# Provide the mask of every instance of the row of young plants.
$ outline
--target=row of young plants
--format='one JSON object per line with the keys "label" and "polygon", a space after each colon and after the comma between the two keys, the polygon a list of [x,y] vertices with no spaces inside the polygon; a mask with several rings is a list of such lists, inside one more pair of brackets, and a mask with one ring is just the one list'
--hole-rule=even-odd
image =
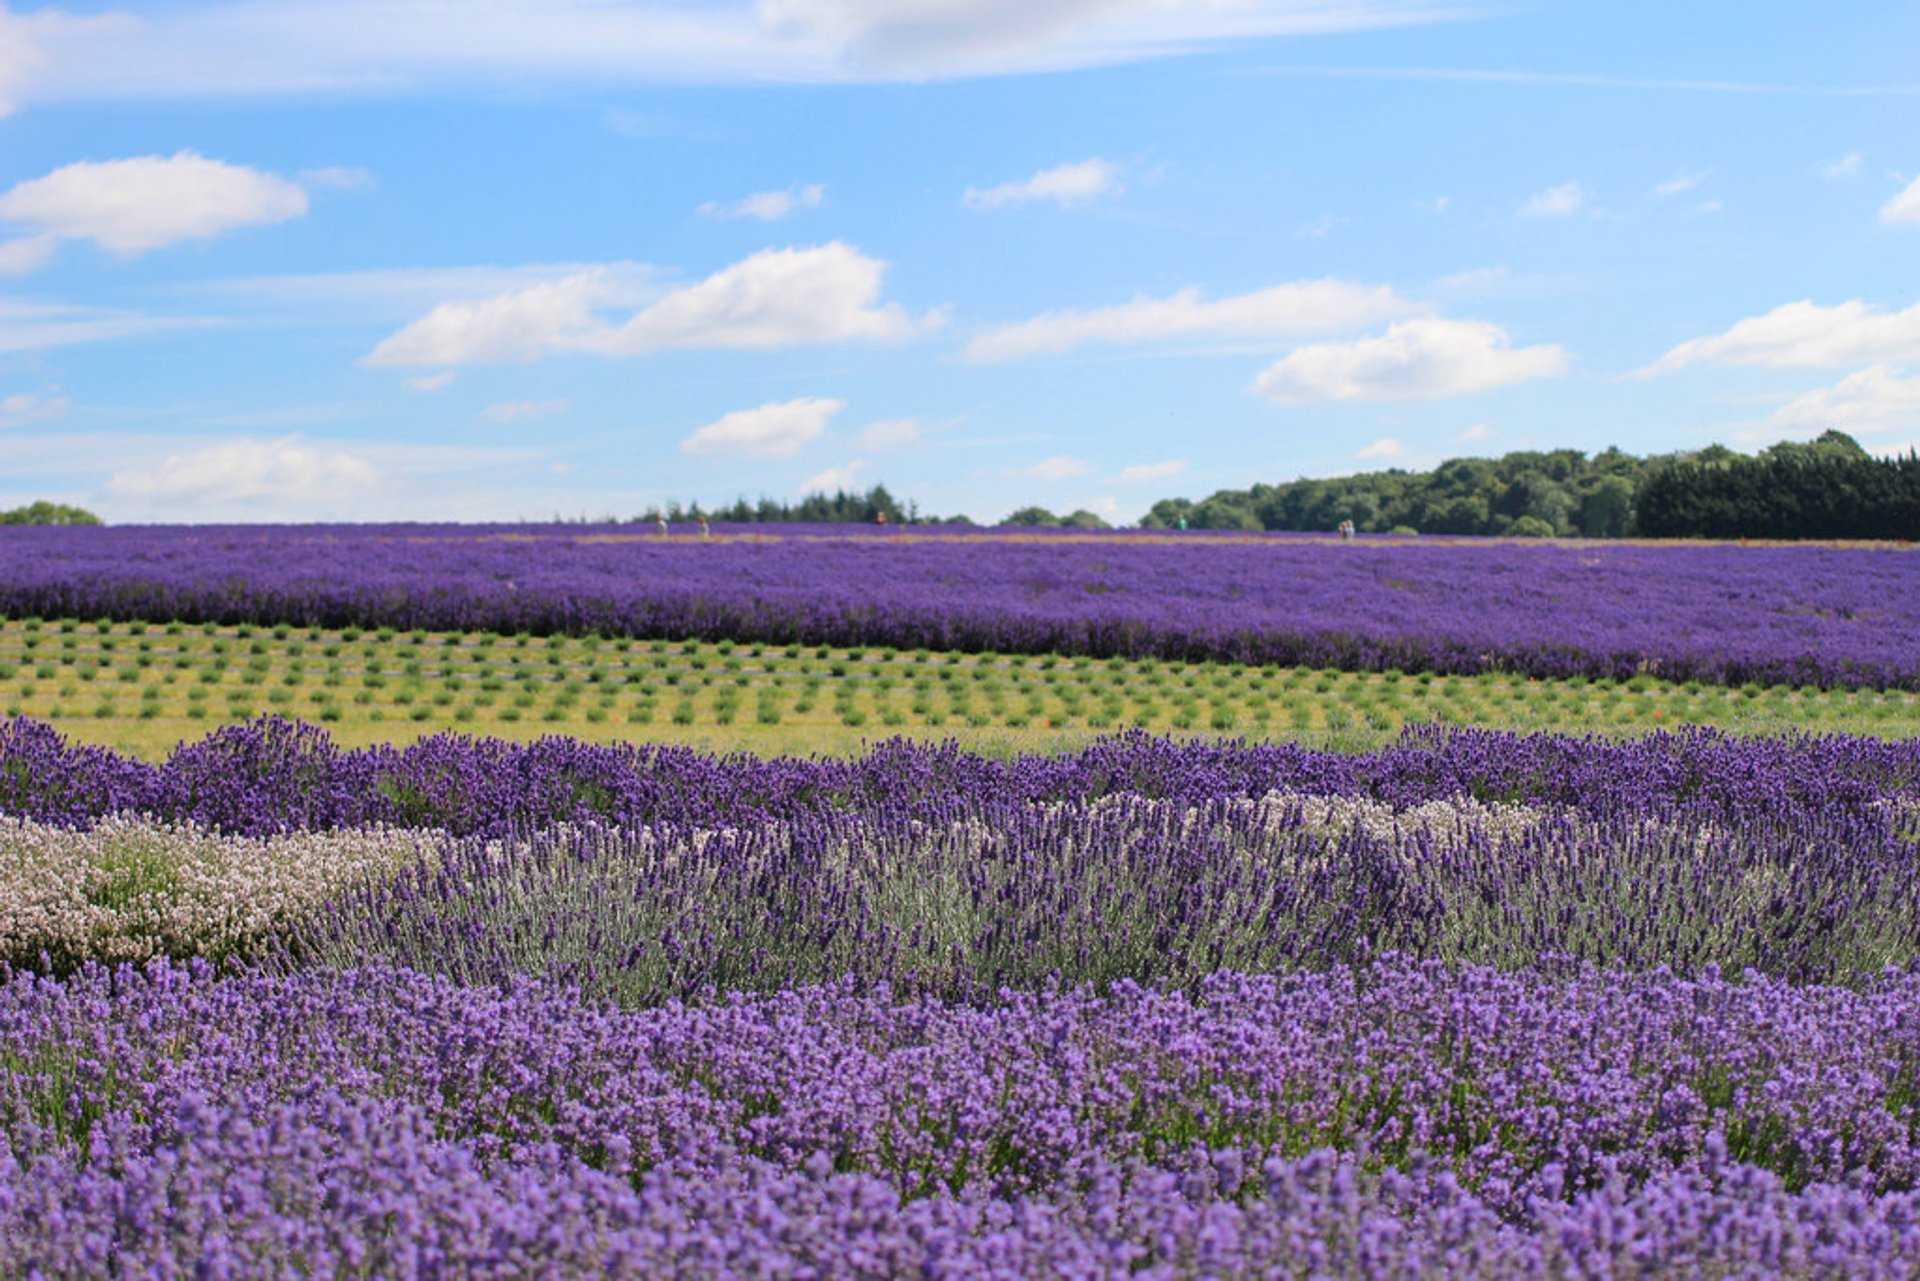
{"label": "row of young plants", "polygon": [[126,744],[147,743],[149,722],[192,732],[196,722],[245,720],[266,711],[302,716],[357,734],[378,727],[572,733],[646,733],[650,727],[912,729],[1143,729],[1285,736],[1351,729],[1378,737],[1411,722],[1436,722],[1542,728],[1570,725],[1644,729],[1681,723],[1745,724],[1757,718],[1791,717],[1806,724],[1900,732],[1920,727],[1920,700],[1903,690],[1801,690],[1752,684],[1737,690],[1652,679],[1542,682],[1517,675],[1445,676],[1130,660],[718,643],[412,632],[133,624],[29,619],[0,624],[0,711],[63,723],[82,720],[123,724]]}

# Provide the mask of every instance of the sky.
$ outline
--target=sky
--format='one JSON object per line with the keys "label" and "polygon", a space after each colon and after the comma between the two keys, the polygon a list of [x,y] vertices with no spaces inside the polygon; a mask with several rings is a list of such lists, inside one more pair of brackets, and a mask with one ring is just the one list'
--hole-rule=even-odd
{"label": "sky", "polygon": [[756,0],[255,0],[42,6],[0,2],[0,507],[42,498],[85,505],[110,521],[509,520],[636,515],[666,501],[718,503],[882,484],[923,511],[989,522],[1029,503],[1131,523],[1158,498],[1526,449],[1753,449],[1837,427],[1884,454],[1920,441],[1920,5],[1898,2],[1555,0]]}

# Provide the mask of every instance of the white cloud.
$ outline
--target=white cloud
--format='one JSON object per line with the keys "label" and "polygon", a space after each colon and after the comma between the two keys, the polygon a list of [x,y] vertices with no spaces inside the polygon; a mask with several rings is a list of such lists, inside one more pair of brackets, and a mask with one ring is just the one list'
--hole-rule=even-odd
{"label": "white cloud", "polygon": [[1579,181],[1570,181],[1535,193],[1516,211],[1520,217],[1567,216],[1578,212],[1585,202],[1585,193]]}
{"label": "white cloud", "polygon": [[569,351],[628,357],[666,349],[759,349],[848,340],[901,340],[938,325],[943,317],[936,311],[916,321],[898,305],[879,302],[886,264],[838,241],[819,247],[761,251],[698,282],[669,292],[621,323],[604,320],[599,313],[610,303],[610,281],[597,269],[503,293],[482,301],[445,302],[378,345],[364,363],[375,366],[452,365],[534,359]]}
{"label": "white cloud", "polygon": [[1402,442],[1392,437],[1382,437],[1370,443],[1356,452],[1355,457],[1359,459],[1384,460],[1400,458],[1407,452]]}
{"label": "white cloud", "polygon": [[408,390],[423,393],[439,391],[452,384],[458,375],[454,371],[448,370],[433,374],[414,377],[406,379],[404,384]]}
{"label": "white cloud", "polygon": [[1322,214],[1299,229],[1297,234],[1303,238],[1318,239],[1328,236],[1343,219],[1337,220],[1330,214]]}
{"label": "white cloud", "polygon": [[1834,180],[1856,177],[1862,173],[1863,157],[1858,153],[1850,153],[1837,160],[1822,166],[1821,171],[1824,177]]}
{"label": "white cloud", "polygon": [[1722,212],[1724,207],[1723,202],[1717,199],[1711,199],[1696,204],[1691,212],[1697,215],[1710,215]]}
{"label": "white cloud", "polygon": [[1460,442],[1480,442],[1490,439],[1494,434],[1490,424],[1484,422],[1471,425],[1458,434],[1455,439]]}
{"label": "white cloud", "polygon": [[1469,394],[1565,372],[1567,355],[1558,344],[1511,348],[1505,331],[1494,324],[1476,321],[1417,318],[1392,324],[1384,335],[1351,342],[1317,344],[1298,348],[1258,375],[1251,390],[1276,402],[1290,404],[1358,400],[1423,400]]}
{"label": "white cloud", "polygon": [[681,450],[690,453],[726,452],[761,458],[791,457],[823,434],[830,419],[846,406],[844,400],[824,398],[802,398],[784,402],[772,402],[750,409],[731,412],[693,432],[680,442]]}
{"label": "white cloud", "polygon": [[1875,365],[1848,375],[1832,386],[1804,393],[1776,409],[1767,420],[1769,427],[1787,431],[1838,429],[1847,431],[1875,432],[1920,426],[1920,376],[1904,377],[1887,365]]}
{"label": "white cloud", "polygon": [[1443,194],[1427,199],[1416,200],[1414,203],[1416,208],[1439,215],[1443,215],[1449,212],[1452,204],[1452,197]]}
{"label": "white cloud", "polygon": [[1189,465],[1185,459],[1173,459],[1159,462],[1126,466],[1109,478],[1109,482],[1124,484],[1145,482],[1172,478],[1183,473]]}
{"label": "white cloud", "polygon": [[1920,359],[1920,303],[1899,312],[1885,312],[1857,299],[1829,307],[1802,300],[1782,305],[1765,314],[1740,321],[1722,334],[1690,340],[1674,347],[1653,364],[1637,372],[1642,376],[1666,372],[1697,363],[1785,368],[1857,365]]}
{"label": "white cloud", "polygon": [[19,301],[0,297],[0,353],[43,350],[57,347],[146,336],[192,328],[201,328],[222,323],[214,319],[194,317],[163,317],[112,309]]}
{"label": "white cloud", "polygon": [[344,190],[367,190],[377,186],[377,180],[371,171],[362,167],[327,166],[300,171],[298,177],[306,186]]}
{"label": "white cloud", "polygon": [[1421,310],[1385,286],[1365,286],[1329,278],[1284,284],[1208,302],[1196,287],[1162,298],[1139,296],[1124,304],[1084,311],[1063,310],[986,330],[967,345],[963,355],[975,361],[995,361],[1063,351],[1087,343],[1139,343],[1198,334],[1253,337],[1339,331]]}
{"label": "white cloud", "polygon": [[1707,175],[1704,170],[1699,172],[1683,172],[1668,180],[1657,184],[1652,190],[1653,195],[1663,198],[1669,198],[1695,189],[1702,183]]}
{"label": "white cloud", "polygon": [[0,8],[0,102],[64,101],[392,93],[465,83],[574,88],[583,84],[868,82],[1050,71],[1162,58],[1264,37],[1360,31],[1461,18],[1466,13],[1450,0],[1058,0],[769,0],[695,5],[659,0],[469,0],[451,9],[440,0],[218,0],[194,5],[145,6],[99,18],[72,18],[50,10],[15,18]]}
{"label": "white cloud", "polygon": [[963,195],[963,203],[973,209],[990,209],[1048,200],[1065,207],[1119,192],[1120,167],[1104,159],[1096,157],[1042,170],[1025,179],[1007,182],[987,189],[967,188]]}
{"label": "white cloud", "polygon": [[934,427],[916,418],[907,417],[876,421],[863,429],[858,439],[863,448],[879,451],[894,450],[924,444]]}
{"label": "white cloud", "polygon": [[349,451],[306,443],[297,435],[274,440],[236,439],[166,456],[156,467],[114,472],[102,490],[108,497],[168,506],[235,503],[252,504],[292,502],[297,504],[352,499],[381,484],[381,472],[368,460]]}
{"label": "white cloud", "polygon": [[0,241],[0,276],[24,275],[39,270],[51,261],[57,248],[58,238],[52,234],[42,233]]}
{"label": "white cloud", "polygon": [[820,207],[824,200],[824,186],[820,184],[790,186],[785,189],[753,193],[735,202],[724,204],[709,201],[698,208],[700,215],[723,220],[750,218],[766,221],[775,221],[787,216],[799,209]]}
{"label": "white cloud", "polygon": [[135,255],[189,239],[208,238],[236,228],[282,222],[305,214],[308,197],[299,185],[260,170],[209,159],[184,149],[171,157],[149,156],[102,162],[80,161],[18,184],[0,196],[0,221],[25,225],[62,239],[90,239],[116,254]]}
{"label": "white cloud", "polygon": [[1452,292],[1468,292],[1482,289],[1505,282],[1510,276],[1510,270],[1505,264],[1464,270],[1440,277],[1433,282],[1436,289]]}
{"label": "white cloud", "polygon": [[1028,466],[1009,470],[1008,475],[1013,478],[1048,482],[1063,480],[1083,475],[1091,470],[1090,465],[1082,459],[1062,455],[1047,458]]}
{"label": "white cloud", "polygon": [[571,402],[565,399],[549,399],[498,402],[487,405],[481,412],[481,416],[491,422],[505,425],[522,419],[552,416],[562,413],[571,407]]}
{"label": "white cloud", "polygon": [[0,397],[0,428],[14,427],[56,419],[64,416],[70,405],[68,399],[61,396],[36,393],[16,393]]}
{"label": "white cloud", "polygon": [[1905,222],[1920,224],[1920,178],[1917,178],[1882,207],[1880,211],[1881,220],[1888,223]]}
{"label": "white cloud", "polygon": [[865,460],[855,459],[842,466],[827,468],[804,481],[798,491],[803,494],[851,491],[855,486],[858,474],[866,467]]}

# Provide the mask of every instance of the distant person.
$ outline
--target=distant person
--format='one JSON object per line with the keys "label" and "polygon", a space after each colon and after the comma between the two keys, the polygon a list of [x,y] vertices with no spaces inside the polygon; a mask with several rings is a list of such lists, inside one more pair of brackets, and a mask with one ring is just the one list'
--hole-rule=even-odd
{"label": "distant person", "polygon": [[667,520],[664,516],[659,516],[656,521],[659,534],[664,537],[669,534],[669,528]]}
{"label": "distant person", "polygon": [[700,530],[702,539],[710,539],[711,536],[709,520],[703,516],[700,520]]}
{"label": "distant person", "polygon": [[884,527],[888,524],[888,518],[886,512],[883,510],[877,512],[875,516],[875,522],[877,526]]}
{"label": "distant person", "polygon": [[1348,518],[1339,522],[1338,531],[1340,538],[1344,541],[1350,541],[1355,537],[1356,529],[1354,522]]}
{"label": "distant person", "polygon": [[1181,531],[1187,530],[1188,526],[1188,522],[1187,517],[1183,516],[1178,519],[1177,529]]}

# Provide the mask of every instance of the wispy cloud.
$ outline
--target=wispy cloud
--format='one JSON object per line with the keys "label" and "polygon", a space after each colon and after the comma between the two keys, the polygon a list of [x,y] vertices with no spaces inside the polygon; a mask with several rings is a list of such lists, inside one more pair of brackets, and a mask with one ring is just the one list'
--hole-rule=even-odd
{"label": "wispy cloud", "polygon": [[969,187],[963,194],[963,203],[970,208],[985,210],[1045,201],[1066,207],[1119,193],[1120,168],[1109,161],[1096,157],[1039,171],[1029,177],[982,189]]}
{"label": "wispy cloud", "polygon": [[1920,97],[1920,82],[1867,85],[1828,85],[1781,82],[1618,76],[1521,70],[1427,67],[1282,65],[1239,69],[1229,74],[1315,78],[1411,81],[1518,87],[1571,88],[1768,96],[1854,98]]}
{"label": "wispy cloud", "polygon": [[1888,312],[1858,299],[1827,307],[1806,299],[1781,305],[1766,313],[1741,320],[1722,333],[1689,340],[1673,347],[1652,365],[1636,372],[1640,376],[1665,373],[1697,363],[1782,368],[1839,367],[1920,359],[1920,302],[1902,311]]}
{"label": "wispy cloud", "polygon": [[1821,174],[1829,180],[1836,180],[1859,177],[1863,170],[1863,156],[1857,152],[1848,154],[1821,167]]}
{"label": "wispy cloud", "polygon": [[825,187],[820,184],[796,185],[784,189],[757,192],[730,203],[708,202],[700,206],[697,212],[706,217],[722,220],[749,218],[764,221],[775,221],[784,218],[801,209],[819,207],[824,201]]}
{"label": "wispy cloud", "polygon": [[1585,192],[1579,181],[1569,181],[1534,193],[1517,211],[1519,217],[1544,217],[1569,216],[1579,211],[1585,202]]}
{"label": "wispy cloud", "polygon": [[1184,458],[1126,466],[1107,478],[1110,483],[1129,484],[1168,479],[1181,475],[1187,469],[1188,463]]}
{"label": "wispy cloud", "polygon": [[660,0],[467,0],[451,24],[445,0],[383,0],[372,13],[362,0],[228,0],[79,17],[52,10],[16,15],[0,7],[0,111],[39,101],[387,94],[465,83],[512,82],[527,89],[581,85],[884,82],[1058,71],[1163,58],[1260,38],[1370,30],[1456,20],[1469,14],[1450,0],[1156,0],[1074,0],[1070,3],[905,3],[895,0],[741,0],[688,6]]}
{"label": "wispy cloud", "polygon": [[1880,219],[1890,224],[1902,222],[1920,224],[1920,177],[1916,179],[1885,204],[1880,211]]}
{"label": "wispy cloud", "polygon": [[487,405],[481,412],[481,416],[490,422],[503,425],[526,419],[548,417],[563,413],[571,407],[571,401],[564,399],[546,399],[498,402]]}
{"label": "wispy cloud", "polygon": [[1007,474],[1014,479],[1055,482],[1085,475],[1091,471],[1091,465],[1086,460],[1066,455],[1058,455],[1043,459],[1030,465],[1009,470]]}
{"label": "wispy cloud", "polygon": [[971,340],[963,351],[966,359],[988,362],[1063,352],[1084,344],[1136,344],[1193,336],[1269,337],[1350,329],[1422,310],[1386,286],[1363,285],[1331,278],[1282,284],[1244,294],[1209,299],[1196,287],[1163,297],[1138,296],[1128,302],[1102,308],[1050,312],[1029,320],[992,327]]}

